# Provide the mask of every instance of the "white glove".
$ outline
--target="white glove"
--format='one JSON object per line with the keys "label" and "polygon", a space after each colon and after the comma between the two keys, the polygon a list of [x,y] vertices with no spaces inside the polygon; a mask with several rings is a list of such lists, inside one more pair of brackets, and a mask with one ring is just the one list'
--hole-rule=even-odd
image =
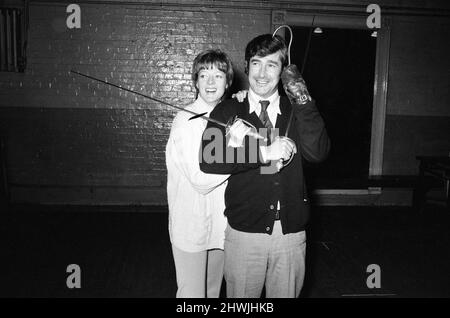
{"label": "white glove", "polygon": [[245,124],[240,120],[236,120],[231,127],[230,126],[228,131],[229,137],[227,146],[231,147],[235,147],[233,148],[241,147],[243,146],[243,142],[246,135],[251,131],[251,127],[250,127]]}

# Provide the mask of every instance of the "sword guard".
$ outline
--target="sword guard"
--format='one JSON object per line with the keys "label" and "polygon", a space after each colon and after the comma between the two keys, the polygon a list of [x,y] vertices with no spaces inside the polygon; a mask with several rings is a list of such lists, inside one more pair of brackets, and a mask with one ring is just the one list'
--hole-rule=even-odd
{"label": "sword guard", "polygon": [[243,123],[252,129],[252,131],[248,131],[247,135],[257,139],[262,139],[267,142],[267,138],[265,138],[259,134],[258,135],[257,130],[255,126],[249,122],[245,120],[240,118],[236,115],[232,117],[227,121],[226,130],[226,136],[227,134],[228,136],[230,127],[236,122],[239,121],[243,122]]}

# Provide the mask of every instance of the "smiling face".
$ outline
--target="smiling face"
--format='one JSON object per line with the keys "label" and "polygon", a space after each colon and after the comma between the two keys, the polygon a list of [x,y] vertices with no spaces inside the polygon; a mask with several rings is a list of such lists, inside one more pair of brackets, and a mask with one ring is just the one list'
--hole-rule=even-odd
{"label": "smiling face", "polygon": [[278,88],[278,84],[280,79],[280,75],[282,70],[281,53],[280,51],[271,54],[263,57],[256,55],[250,58],[248,68],[248,77],[250,86],[253,91],[258,95],[263,98],[267,98],[271,96]]}
{"label": "smiling face", "polygon": [[221,99],[224,94],[227,87],[227,83],[226,74],[213,65],[209,68],[200,70],[198,74],[198,78],[196,83],[196,87],[198,91],[199,96],[210,106],[215,107],[219,103]]}

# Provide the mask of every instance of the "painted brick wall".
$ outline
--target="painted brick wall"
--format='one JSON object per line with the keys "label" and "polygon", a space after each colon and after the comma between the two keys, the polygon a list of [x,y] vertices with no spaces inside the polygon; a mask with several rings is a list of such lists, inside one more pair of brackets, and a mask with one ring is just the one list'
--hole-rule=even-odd
{"label": "painted brick wall", "polygon": [[175,110],[135,95],[68,73],[71,68],[180,106],[188,105],[195,99],[195,91],[191,81],[191,68],[194,57],[203,50],[210,48],[220,48],[226,51],[235,63],[237,74],[236,88],[245,84],[243,73],[244,48],[247,42],[257,34],[270,32],[270,10],[200,9],[183,6],[166,9],[156,6],[113,4],[81,4],[81,29],[67,29],[66,24],[66,5],[58,4],[32,3],[30,9],[30,26],[27,69],[25,74],[0,73],[0,129],[7,146],[8,179],[12,184],[12,200],[19,201],[97,204],[166,204],[166,174],[164,151]]}
{"label": "painted brick wall", "polygon": [[[271,31],[271,9],[290,10],[297,13],[325,10],[332,12],[341,4],[344,10],[363,12],[367,1],[357,0],[297,1],[235,0],[231,1],[209,0],[177,1],[111,0],[81,1],[82,28],[70,30],[65,26],[67,2],[36,0],[30,2],[30,27],[27,52],[28,60],[26,74],[0,73],[0,133],[6,144],[9,181],[13,184],[12,198],[16,201],[94,204],[166,204],[164,149],[175,110],[131,94],[69,74],[69,70],[74,69],[182,106],[194,100],[194,89],[190,79],[192,61],[199,52],[208,48],[223,48],[235,63],[237,74],[235,90],[246,85],[243,69],[244,49],[247,42],[256,35]],[[448,46],[444,45],[449,28],[432,23],[403,22],[401,17],[415,8],[449,8],[446,1],[415,0],[410,2],[384,0],[377,3],[393,13],[386,127],[383,173],[416,173],[415,153],[426,154],[437,151],[446,153],[448,146],[448,92],[445,85],[448,80]],[[442,18],[448,22],[448,9]],[[413,98],[408,92],[418,92]],[[430,97],[435,102],[427,105]],[[426,92],[422,93],[424,80]],[[437,11],[422,11],[432,14]]]}

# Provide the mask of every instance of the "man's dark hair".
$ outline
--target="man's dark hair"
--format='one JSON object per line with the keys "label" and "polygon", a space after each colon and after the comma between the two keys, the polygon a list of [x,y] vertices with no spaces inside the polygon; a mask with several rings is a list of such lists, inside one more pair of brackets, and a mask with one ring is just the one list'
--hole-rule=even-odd
{"label": "man's dark hair", "polygon": [[245,71],[248,75],[248,68],[250,59],[255,56],[265,57],[265,56],[281,51],[281,55],[280,57],[283,69],[287,65],[288,61],[287,56],[287,48],[286,44],[284,40],[281,36],[277,35],[273,36],[270,34],[264,34],[254,38],[248,43],[245,51],[245,55],[246,67]]}

